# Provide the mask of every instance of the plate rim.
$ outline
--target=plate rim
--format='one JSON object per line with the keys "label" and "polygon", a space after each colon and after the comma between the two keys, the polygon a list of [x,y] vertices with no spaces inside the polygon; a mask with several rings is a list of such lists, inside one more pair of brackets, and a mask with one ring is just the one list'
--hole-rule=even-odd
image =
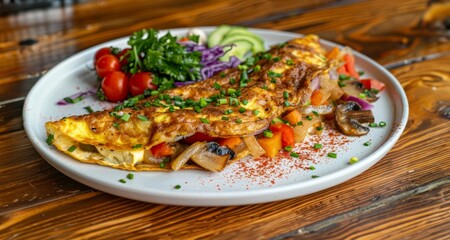
{"label": "plate rim", "polygon": [[[115,195],[136,200],[155,203],[168,204],[187,206],[221,206],[244,205],[276,201],[305,195],[326,189],[339,184],[359,175],[378,162],[386,155],[398,140],[405,129],[408,117],[409,110],[409,106],[406,95],[400,83],[395,76],[382,66],[372,59],[359,52],[354,51],[354,54],[368,62],[383,74],[391,82],[395,89],[389,89],[398,95],[401,105],[393,108],[394,117],[399,110],[401,114],[400,120],[390,133],[389,138],[376,150],[370,154],[357,164],[351,165],[315,179],[291,184],[276,186],[272,188],[255,189],[246,191],[218,192],[205,192],[201,194],[187,194],[190,192],[180,191],[159,191],[151,189],[139,190],[118,185],[112,182],[100,181],[92,176],[83,178],[51,159],[50,149],[45,148],[43,140],[38,138],[33,129],[31,124],[32,116],[29,115],[27,108],[38,90],[45,83],[41,80],[46,78],[52,72],[57,71],[60,66],[71,61],[81,55],[98,48],[113,43],[123,41],[129,38],[128,36],[108,41],[88,48],[81,51],[60,62],[53,67],[44,75],[39,80],[32,88],[27,95],[24,102],[23,113],[23,122],[26,134],[33,146],[48,163],[59,171],[76,181],[93,188]],[[250,31],[261,34],[284,35],[291,38],[303,36],[303,34],[269,29],[252,28],[248,28]],[[287,197],[275,197],[263,200],[256,199],[263,196],[285,194],[300,189],[310,189],[321,185],[322,187],[313,191],[307,191],[303,194],[297,193]],[[160,35],[169,32],[179,32],[186,31],[190,28],[174,28],[168,29],[160,30]],[[324,39],[320,39],[321,43],[342,47],[344,46]],[[196,27],[206,31],[210,31],[216,27]],[[126,189],[126,194],[117,193],[117,187],[120,191]],[[247,198],[238,203],[234,201],[237,198]],[[187,204],[180,203],[179,199],[189,201]],[[212,200],[219,202],[210,204],[206,202]]]}

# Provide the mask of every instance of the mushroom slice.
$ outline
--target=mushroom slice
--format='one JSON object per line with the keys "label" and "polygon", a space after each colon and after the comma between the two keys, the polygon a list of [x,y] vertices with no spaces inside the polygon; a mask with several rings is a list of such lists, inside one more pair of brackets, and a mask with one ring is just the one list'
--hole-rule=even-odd
{"label": "mushroom slice", "polygon": [[370,130],[369,128],[362,125],[364,123],[369,123],[374,122],[374,118],[373,114],[371,110],[361,110],[361,106],[357,103],[352,101],[349,101],[344,103],[337,106],[335,113],[335,119],[339,130],[344,134],[350,136],[359,136],[366,135]]}
{"label": "mushroom slice", "polygon": [[206,142],[195,142],[195,143],[191,145],[187,148],[171,162],[171,166],[174,171],[176,171],[182,168],[194,154],[200,151],[202,151],[207,144]]}
{"label": "mushroom slice", "polygon": [[210,171],[217,172],[222,171],[225,166],[228,160],[235,157],[234,151],[229,148],[225,146],[221,146],[215,142],[208,142],[203,149],[195,153],[191,156],[191,160],[200,166]]}
{"label": "mushroom slice", "polygon": [[305,115],[311,115],[315,112],[320,115],[325,115],[329,114],[333,112],[333,105],[329,104],[328,105],[324,105],[316,106],[310,105],[302,107],[299,108],[300,113],[304,114]]}

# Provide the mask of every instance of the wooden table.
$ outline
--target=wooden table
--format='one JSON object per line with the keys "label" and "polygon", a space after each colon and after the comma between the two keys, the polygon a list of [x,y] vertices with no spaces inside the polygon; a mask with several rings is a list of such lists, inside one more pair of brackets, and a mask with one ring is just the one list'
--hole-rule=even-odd
{"label": "wooden table", "polygon": [[[446,239],[450,238],[450,5],[449,1],[427,1],[421,0],[395,1],[388,0],[344,1],[321,0],[315,1],[258,1],[226,0],[136,1],[115,1],[82,1],[74,5],[27,11],[0,17],[0,239],[133,239],[142,238],[183,239],[187,238],[222,239],[258,239],[262,238],[287,239]],[[91,46],[113,39],[126,36],[137,30],[150,27],[158,29],[226,24],[315,34],[326,39],[349,46],[371,57],[388,68],[399,79],[407,94],[410,106],[410,116],[405,132],[387,156],[366,172],[342,184],[314,194],[283,201],[255,205],[222,207],[183,207],[152,204],[125,199],[94,190],[63,175],[48,164],[31,145],[22,126],[22,109],[25,95],[46,71],[64,59]]]}

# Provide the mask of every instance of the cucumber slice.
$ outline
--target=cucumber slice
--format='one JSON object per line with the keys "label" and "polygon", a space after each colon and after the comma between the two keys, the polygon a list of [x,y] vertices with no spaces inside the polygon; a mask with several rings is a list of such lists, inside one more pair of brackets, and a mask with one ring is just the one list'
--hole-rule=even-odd
{"label": "cucumber slice", "polygon": [[225,38],[220,41],[220,45],[231,44],[242,40],[250,42],[253,46],[251,50],[254,53],[261,52],[265,51],[264,43],[261,38],[260,38],[257,36],[238,34],[234,34],[230,36]]}
{"label": "cucumber slice", "polygon": [[253,45],[250,41],[244,40],[238,40],[231,43],[235,45],[235,46],[223,56],[220,59],[220,60],[225,61],[229,61],[229,59],[231,56],[235,56],[241,60],[245,60],[244,59],[245,54],[251,51],[253,47]]}
{"label": "cucumber slice", "polygon": [[225,35],[232,27],[227,25],[222,25],[218,27],[209,35],[208,40],[208,46],[211,47],[218,45]]}

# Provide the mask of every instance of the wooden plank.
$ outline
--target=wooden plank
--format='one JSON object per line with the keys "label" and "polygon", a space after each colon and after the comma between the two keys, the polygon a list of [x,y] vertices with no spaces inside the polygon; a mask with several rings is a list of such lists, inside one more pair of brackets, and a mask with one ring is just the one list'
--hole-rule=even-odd
{"label": "wooden plank", "polygon": [[0,134],[19,130],[23,129],[22,111],[24,100],[23,102],[23,97],[19,99],[6,102],[0,103]]}
{"label": "wooden plank", "polygon": [[335,221],[330,226],[328,222],[323,225],[308,226],[291,233],[279,236],[275,239],[356,239],[362,237],[369,239],[412,239],[429,239],[431,235],[435,239],[444,239],[450,236],[450,177],[446,184],[437,188],[431,189],[424,189],[428,191],[420,194],[419,194],[393,202],[388,202],[382,205],[377,209],[350,217],[346,217],[343,221]]}
{"label": "wooden plank", "polygon": [[383,64],[391,63],[434,53],[450,52],[450,44],[448,40],[448,34],[445,29],[435,29],[428,25],[423,24],[422,19],[429,6],[428,1],[424,0],[394,1],[385,0],[381,1],[375,0],[371,1],[363,1],[349,5],[340,6],[330,9],[323,9],[316,11],[311,11],[284,19],[254,25],[257,27],[289,31],[293,31],[306,34],[312,33],[317,34],[322,38],[346,45],[371,57]]}
{"label": "wooden plank", "polygon": [[[405,132],[393,149],[375,166],[362,174],[342,184],[314,194],[283,201],[256,205],[214,208],[191,208],[150,204],[133,201],[95,192],[81,192],[59,198],[53,193],[34,205],[13,206],[0,213],[3,223],[0,229],[0,238],[16,235],[27,238],[34,233],[43,237],[96,238],[110,238],[114,236],[122,238],[151,238],[155,237],[176,238],[231,238],[235,237],[248,238],[265,238],[278,236],[359,208],[363,208],[377,202],[418,189],[423,186],[449,177],[450,167],[450,126],[447,119],[438,111],[427,111],[427,106],[442,101],[447,101],[450,94],[450,73],[447,67],[450,60],[450,56],[399,68],[394,72],[404,86],[412,104],[411,115]],[[0,155],[8,159],[14,158],[14,164],[1,159],[0,176],[0,192],[7,192],[1,183],[9,183],[8,179],[17,179],[14,186],[20,191],[26,192],[30,182],[39,186],[38,190],[42,191],[53,178],[58,177],[58,173],[44,174],[37,179],[29,171],[40,173],[38,169],[45,168],[45,164],[30,147],[23,132],[4,134],[0,140]],[[64,179],[61,188],[65,191],[79,185],[68,179]],[[421,94],[421,98],[432,99],[431,103],[410,97],[415,94]],[[437,206],[431,201],[422,207],[429,209]],[[14,192],[7,197],[14,200]],[[24,166],[28,166],[27,172],[24,172]],[[6,180],[3,173],[9,173]],[[388,213],[381,211],[378,216]],[[10,144],[11,139],[16,139]]]}

